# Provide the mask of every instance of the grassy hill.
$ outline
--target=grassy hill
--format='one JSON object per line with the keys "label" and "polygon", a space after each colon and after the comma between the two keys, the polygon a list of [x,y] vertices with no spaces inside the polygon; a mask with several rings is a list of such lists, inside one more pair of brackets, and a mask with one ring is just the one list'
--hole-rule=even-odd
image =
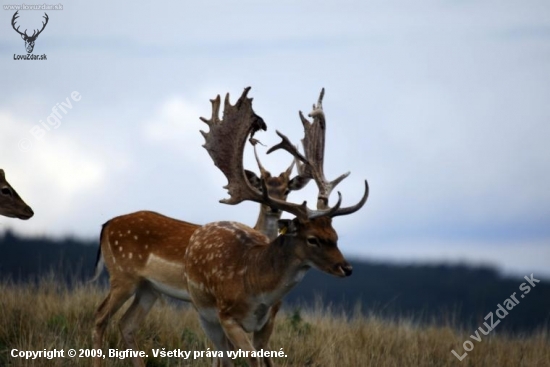
{"label": "grassy hill", "polygon": [[[398,367],[407,366],[467,366],[486,367],[548,366],[550,359],[550,337],[547,329],[524,334],[503,333],[497,328],[478,342],[469,338],[474,330],[460,330],[451,325],[431,325],[403,317],[390,320],[374,315],[364,316],[361,312],[348,316],[319,308],[308,311],[288,310],[279,315],[270,348],[279,351],[281,347],[287,356],[275,359],[277,366],[354,366]],[[71,288],[53,276],[44,278],[33,284],[0,283],[0,366],[91,366],[91,358],[66,358],[25,360],[11,357],[12,349],[24,350],[63,349],[87,349],[91,347],[91,333],[94,311],[107,292],[96,285],[74,283]],[[163,301],[156,305],[137,335],[140,348],[148,354],[147,366],[211,366],[211,359],[205,357],[189,360],[174,358],[154,358],[151,350],[160,348],[205,351],[212,346],[199,326],[195,311],[190,307]],[[114,320],[108,330],[103,351],[109,348],[124,349]],[[454,349],[460,355],[464,352],[463,343],[467,340],[472,341],[474,348],[461,362],[450,352]],[[106,358],[107,366],[129,366],[131,361],[114,358]],[[237,365],[246,366],[242,360]]]}
{"label": "grassy hill", "polygon": [[[291,310],[299,306],[314,308],[318,298],[322,299],[324,305],[331,305],[334,312],[352,315],[358,310],[364,315],[374,314],[385,319],[413,318],[419,323],[446,325],[450,323],[468,330],[477,328],[484,317],[512,294],[524,281],[523,276],[511,277],[502,277],[495,269],[437,265],[401,266],[350,260],[355,268],[352,276],[344,279],[336,278],[315,270],[309,271],[302,282],[285,298],[285,305]],[[39,280],[46,274],[54,273],[59,281],[66,284],[87,280],[92,275],[98,246],[97,241],[84,241],[73,239],[53,240],[45,238],[20,238],[8,232],[0,238],[0,279],[11,279],[17,283]],[[499,329],[515,333],[531,332],[544,326],[548,327],[550,320],[550,280],[544,278],[499,326]],[[105,273],[102,282],[106,283],[108,279]]]}

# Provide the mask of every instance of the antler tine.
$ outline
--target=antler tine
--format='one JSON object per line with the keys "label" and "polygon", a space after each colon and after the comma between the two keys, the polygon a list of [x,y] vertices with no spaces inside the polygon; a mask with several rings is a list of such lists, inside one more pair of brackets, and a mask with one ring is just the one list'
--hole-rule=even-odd
{"label": "antler tine", "polygon": [[351,214],[361,209],[366,202],[368,198],[369,192],[369,188],[367,180],[365,180],[365,190],[362,199],[356,204],[352,206],[344,208],[340,208],[336,211],[332,212],[330,216],[332,217]]}
{"label": "antler tine", "polygon": [[277,130],[276,131],[277,135],[279,135],[282,139],[282,141],[269,149],[266,154],[269,154],[279,149],[282,149],[288,152],[292,155],[298,160],[309,164],[307,158],[302,155],[297,148],[297,147],[292,144],[288,137],[287,137],[283,134]]}
{"label": "antler tine", "polygon": [[325,129],[326,123],[324,112],[322,106],[322,101],[324,97],[325,90],[323,87],[317,102],[317,105],[314,104],[312,110],[313,111],[308,114],[308,116],[314,118],[314,124],[316,119],[318,120],[321,125],[322,129]]}
{"label": "antler tine", "polygon": [[12,26],[15,31],[21,35],[26,35],[26,31],[25,33],[20,32],[19,30],[20,26],[19,25],[16,29],[16,24],[15,24],[17,19],[19,18],[18,11],[15,12],[12,18]]}
{"label": "antler tine", "polygon": [[[45,15],[42,17],[45,18],[45,22],[41,22],[43,23],[43,26],[41,30],[36,33],[36,31],[38,30],[33,31],[37,34],[35,35],[37,36],[43,31],[47,24],[49,20],[49,18],[47,14],[46,12]],[[33,34],[32,38],[33,37],[35,36],[33,32]]]}
{"label": "antler tine", "polygon": [[267,171],[263,166],[261,163],[261,162],[257,153],[256,145],[255,143],[257,142],[254,138],[255,142],[253,143],[251,142],[253,146],[255,158],[262,177],[264,177],[264,176]]}
{"label": "antler tine", "polygon": [[[298,161],[296,158],[293,158],[293,159],[291,163],[287,169],[285,170],[285,174],[288,178],[290,176],[292,172],[294,167]],[[298,169],[299,171],[299,168]]]}
{"label": "antler tine", "polygon": [[[306,183],[313,178],[310,172],[310,164],[306,157],[303,156],[299,151],[298,147],[293,145],[288,138],[283,134],[278,131],[275,132],[283,139],[280,143],[270,148],[267,152],[267,155],[277,150],[282,149],[286,151],[292,155],[297,168],[298,174]],[[291,171],[292,165],[289,169]]]}
{"label": "antler tine", "polygon": [[216,95],[218,96],[215,99],[211,99],[210,101],[212,105],[212,115],[210,120],[207,119],[203,117],[200,117],[200,120],[204,122],[208,125],[211,126],[211,124],[219,123],[219,111],[221,102],[220,95]]}

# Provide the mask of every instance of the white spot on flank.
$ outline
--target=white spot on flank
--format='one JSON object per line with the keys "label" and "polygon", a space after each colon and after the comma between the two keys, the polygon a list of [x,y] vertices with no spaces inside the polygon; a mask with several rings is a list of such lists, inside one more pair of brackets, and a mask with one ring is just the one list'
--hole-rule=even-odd
{"label": "white spot on flank", "polygon": [[131,234],[131,230],[128,230],[127,233],[130,234]]}
{"label": "white spot on flank", "polygon": [[136,234],[134,237],[135,240],[138,240],[138,236]]}
{"label": "white spot on flank", "polygon": [[115,246],[118,245],[118,240],[115,240]]}
{"label": "white spot on flank", "polygon": [[133,255],[131,252],[128,254],[128,258],[131,259],[132,259]]}
{"label": "white spot on flank", "polygon": [[123,247],[121,246],[119,246],[119,251],[122,252],[123,251]]}
{"label": "white spot on flank", "polygon": [[145,248],[146,249],[148,249],[148,245],[146,243]]}

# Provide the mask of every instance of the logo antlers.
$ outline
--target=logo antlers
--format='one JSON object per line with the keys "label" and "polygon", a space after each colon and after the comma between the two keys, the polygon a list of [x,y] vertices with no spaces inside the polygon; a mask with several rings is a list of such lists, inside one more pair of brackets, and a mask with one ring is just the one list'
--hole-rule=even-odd
{"label": "logo antlers", "polygon": [[35,42],[40,33],[41,33],[47,25],[49,18],[46,12],[43,17],[46,21],[41,23],[43,24],[42,29],[38,30],[34,30],[32,35],[30,37],[27,33],[27,30],[24,32],[19,31],[19,25],[16,29],[16,19],[19,18],[18,11],[12,16],[12,26],[15,31],[20,34],[22,38],[25,42],[25,47],[28,54],[32,53],[34,48]]}

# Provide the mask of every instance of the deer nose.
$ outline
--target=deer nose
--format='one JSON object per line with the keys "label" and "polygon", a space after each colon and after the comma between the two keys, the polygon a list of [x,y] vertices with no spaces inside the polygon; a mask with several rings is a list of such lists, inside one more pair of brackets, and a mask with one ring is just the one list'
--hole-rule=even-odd
{"label": "deer nose", "polygon": [[353,270],[352,266],[349,263],[345,262],[344,263],[340,263],[336,265],[336,270],[343,276],[347,277],[351,275]]}
{"label": "deer nose", "polygon": [[30,219],[34,214],[33,210],[28,206],[24,209],[25,213],[21,218],[22,219]]}
{"label": "deer nose", "polygon": [[343,270],[346,277],[351,275],[353,271],[353,267],[349,264],[344,264],[342,265],[341,266],[342,270]]}

